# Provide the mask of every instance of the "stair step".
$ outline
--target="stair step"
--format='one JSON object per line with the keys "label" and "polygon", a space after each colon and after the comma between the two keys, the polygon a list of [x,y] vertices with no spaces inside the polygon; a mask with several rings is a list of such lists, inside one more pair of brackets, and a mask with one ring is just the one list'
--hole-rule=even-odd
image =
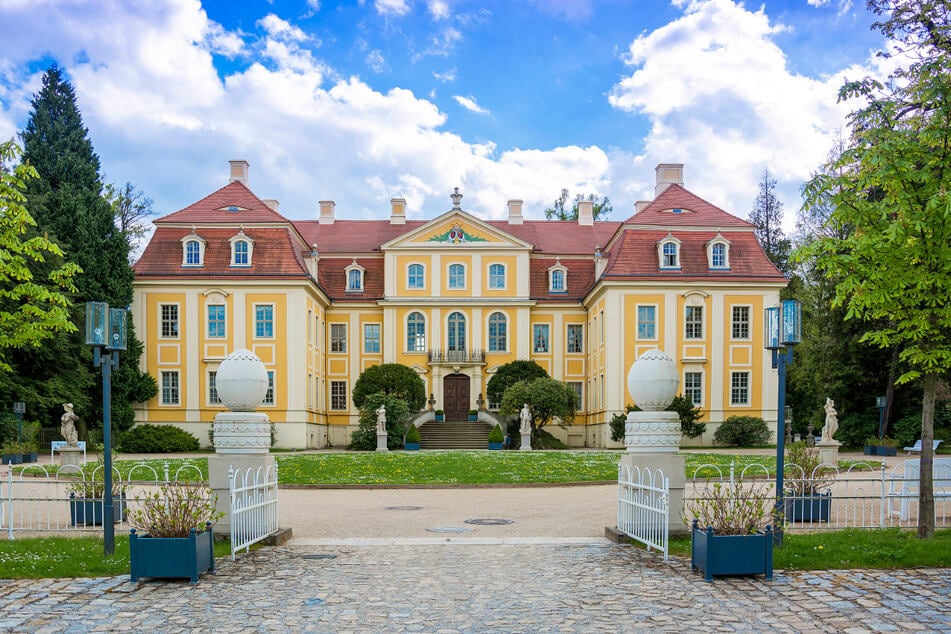
{"label": "stair step", "polygon": [[427,422],[419,428],[421,439],[421,448],[426,449],[487,449],[487,437],[492,428],[489,424],[482,422],[457,421]]}

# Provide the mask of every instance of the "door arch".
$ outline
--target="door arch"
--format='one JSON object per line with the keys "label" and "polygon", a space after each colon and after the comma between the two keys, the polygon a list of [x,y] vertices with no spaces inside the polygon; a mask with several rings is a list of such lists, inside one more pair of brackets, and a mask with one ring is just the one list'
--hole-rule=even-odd
{"label": "door arch", "polygon": [[464,374],[458,373],[454,373],[445,376],[443,380],[443,385],[444,409],[447,421],[454,420],[466,420],[470,406],[470,377]]}

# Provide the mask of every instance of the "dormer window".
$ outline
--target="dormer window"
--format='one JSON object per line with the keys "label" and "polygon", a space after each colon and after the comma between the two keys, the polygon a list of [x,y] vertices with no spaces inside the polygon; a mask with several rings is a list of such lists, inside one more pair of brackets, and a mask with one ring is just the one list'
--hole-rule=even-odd
{"label": "dormer window", "polygon": [[348,293],[362,293],[364,290],[364,279],[365,269],[357,263],[355,258],[352,263],[345,269],[347,282],[346,291]]}
{"label": "dormer window", "polygon": [[675,238],[669,233],[668,236],[658,244],[659,263],[661,269],[680,269],[680,264],[679,254],[680,252],[680,241]]}
{"label": "dormer window", "polygon": [[231,266],[236,267],[250,267],[252,262],[253,240],[249,237],[241,230],[237,235],[230,239],[232,251]]}
{"label": "dormer window", "polygon": [[549,293],[567,293],[567,269],[561,264],[559,259],[553,266],[548,269],[549,285]]}
{"label": "dormer window", "polygon": [[203,266],[205,246],[205,240],[198,236],[194,231],[182,239],[183,249],[183,254],[182,267],[199,267]]}
{"label": "dormer window", "polygon": [[708,266],[712,269],[730,269],[729,258],[729,247],[730,243],[718,233],[714,239],[707,243]]}

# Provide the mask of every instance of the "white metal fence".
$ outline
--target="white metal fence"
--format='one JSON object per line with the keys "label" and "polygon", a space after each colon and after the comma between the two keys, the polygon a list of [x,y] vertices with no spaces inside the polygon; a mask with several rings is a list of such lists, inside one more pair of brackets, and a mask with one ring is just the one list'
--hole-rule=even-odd
{"label": "white metal fence", "polygon": [[277,531],[279,526],[278,509],[278,485],[277,464],[263,468],[239,470],[229,467],[229,485],[231,497],[230,507],[231,511],[230,523],[232,560],[240,549],[249,550],[250,546],[266,538]]}
{"label": "white metal fence", "polygon": [[635,466],[630,470],[626,464],[620,464],[618,475],[618,503],[617,526],[618,530],[647,546],[649,550],[653,548],[662,551],[665,562],[668,558],[669,518],[669,481],[660,469],[653,471]]}

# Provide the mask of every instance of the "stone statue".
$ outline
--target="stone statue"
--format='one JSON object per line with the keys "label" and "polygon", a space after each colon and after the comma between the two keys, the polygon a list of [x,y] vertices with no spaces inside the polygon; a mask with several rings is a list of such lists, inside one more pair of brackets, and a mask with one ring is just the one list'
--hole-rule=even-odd
{"label": "stone statue", "polygon": [[65,411],[61,418],[61,433],[66,442],[68,447],[78,447],[78,435],[75,423],[80,419],[73,411],[73,403],[64,403],[63,407]]}
{"label": "stone statue", "polygon": [[822,436],[824,440],[831,441],[833,440],[833,436],[838,429],[837,413],[834,406],[834,402],[831,398],[827,398],[824,409],[826,413],[825,423],[822,430]]}
{"label": "stone statue", "polygon": [[381,405],[376,411],[377,419],[377,434],[386,434],[386,412],[385,405]]}
{"label": "stone statue", "polygon": [[532,430],[532,417],[530,409],[526,402],[520,412],[520,433],[525,434],[530,434]]}

